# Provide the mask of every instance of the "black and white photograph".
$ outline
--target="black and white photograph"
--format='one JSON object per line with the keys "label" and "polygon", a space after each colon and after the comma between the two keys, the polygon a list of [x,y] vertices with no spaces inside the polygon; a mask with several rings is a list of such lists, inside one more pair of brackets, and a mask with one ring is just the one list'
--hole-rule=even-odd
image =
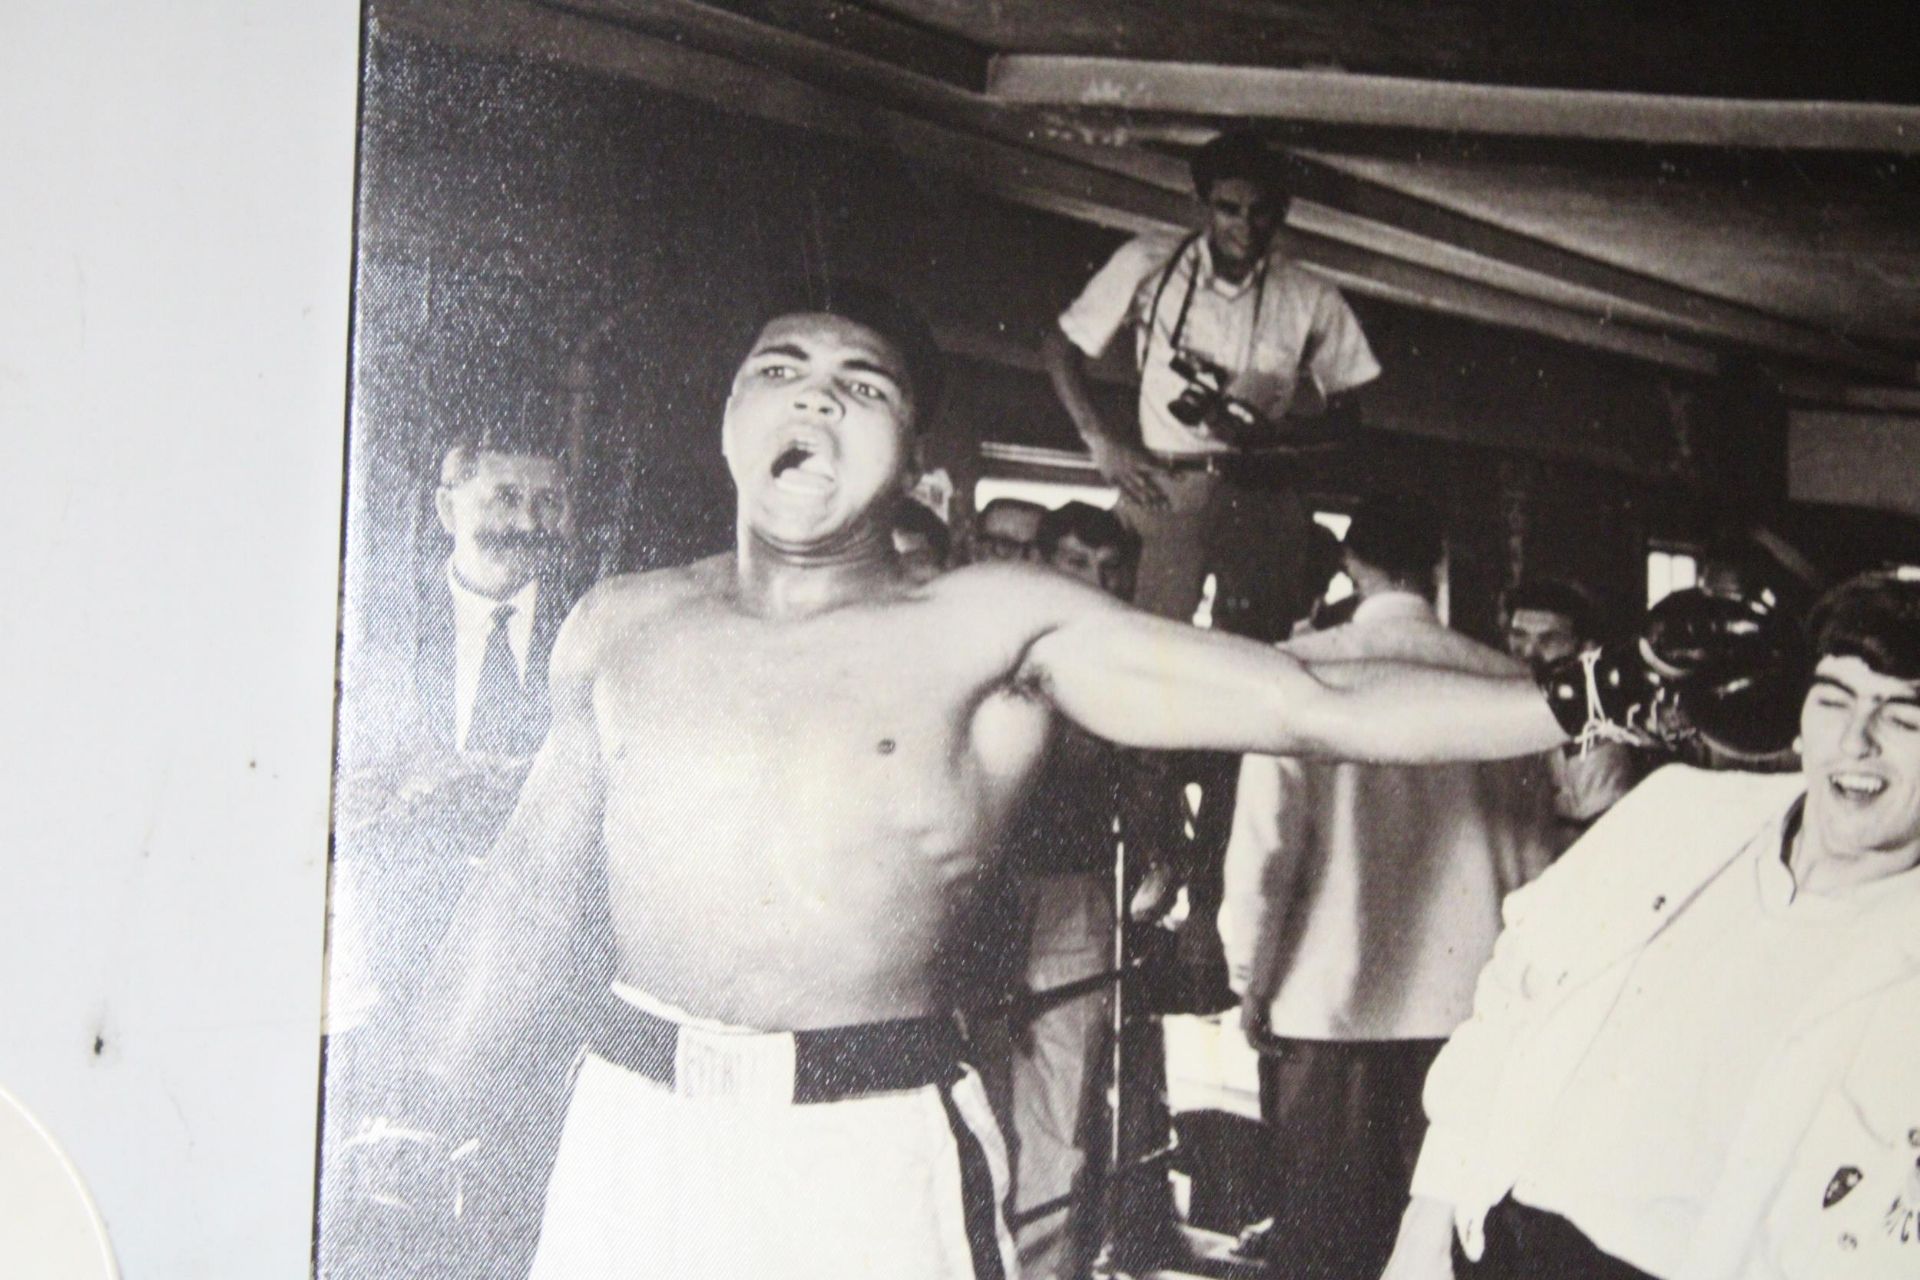
{"label": "black and white photograph", "polygon": [[1355,1278],[1919,1275],[1920,553],[1911,517],[1918,253],[1902,110],[1745,96],[1866,94],[1896,60],[1863,47],[1843,84],[1813,56],[1706,20],[1462,6],[376,2],[367,11],[319,1236],[321,1275]]}
{"label": "black and white photograph", "polygon": [[[275,1112],[312,1138],[304,1265],[320,1280],[732,1280],[1874,1280],[1920,1276],[1920,109],[1905,26],[1885,4],[1773,10],[1377,0],[366,0],[360,17],[339,355],[340,439],[313,432],[338,546],[336,633],[302,622],[315,653],[337,641],[326,817],[282,852],[326,881],[290,963],[312,973],[311,1108]],[[88,997],[61,1034],[90,1069],[142,1051],[121,1004]],[[257,1274],[144,1232],[126,1274]],[[266,604],[235,604],[200,643],[267,665]],[[32,1107],[58,1072],[0,1054],[0,1079]],[[56,1100],[45,1135],[74,1138],[78,1187],[100,1145]],[[88,1214],[109,1239],[126,1198],[115,1174]],[[163,1080],[187,1148],[211,1134]],[[228,535],[213,565],[244,575],[250,547]]]}

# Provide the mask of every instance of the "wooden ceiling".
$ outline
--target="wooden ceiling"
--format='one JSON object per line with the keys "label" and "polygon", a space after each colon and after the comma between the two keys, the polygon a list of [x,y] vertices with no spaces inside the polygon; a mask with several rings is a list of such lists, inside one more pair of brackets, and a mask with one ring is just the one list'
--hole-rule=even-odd
{"label": "wooden ceiling", "polygon": [[1354,292],[1707,374],[1732,361],[1765,363],[1804,401],[1920,409],[1920,87],[1900,5],[1851,0],[1768,7],[1713,0],[1684,8],[1632,0],[874,0],[375,0],[373,21],[468,45],[566,59],[734,110],[884,146],[1021,203],[1124,230],[1187,218],[1186,152],[1224,125],[1256,127],[1297,161],[1298,193],[1285,234],[1299,258]]}

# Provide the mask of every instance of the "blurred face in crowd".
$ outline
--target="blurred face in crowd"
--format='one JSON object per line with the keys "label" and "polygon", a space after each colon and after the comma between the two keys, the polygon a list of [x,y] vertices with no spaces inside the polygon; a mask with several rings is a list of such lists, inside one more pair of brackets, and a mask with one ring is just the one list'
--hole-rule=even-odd
{"label": "blurred face in crowd", "polygon": [[1914,683],[1881,674],[1857,656],[1830,656],[1820,659],[1801,714],[1802,767],[1808,788],[1802,844],[1815,859],[1855,883],[1892,876],[1920,865],[1920,690]]}
{"label": "blurred face in crowd", "polygon": [[927,535],[908,528],[894,527],[891,537],[895,550],[908,577],[918,581],[926,581],[940,574],[945,568],[939,549]]}
{"label": "blurred face in crowd", "polygon": [[558,459],[529,454],[482,451],[474,459],[472,474],[455,484],[443,484],[436,494],[436,511],[441,524],[454,541],[453,568],[468,587],[497,599],[511,596],[551,563],[559,548],[569,513],[565,477]]}
{"label": "blurred face in crowd", "polygon": [[1039,510],[1009,506],[999,506],[982,513],[976,522],[971,544],[973,560],[977,562],[985,560],[1017,561],[1035,558],[1034,540],[1042,514]]}
{"label": "blurred face in crowd", "polygon": [[1538,675],[1553,665],[1577,654],[1581,647],[1571,617],[1544,609],[1516,609],[1510,617],[1506,635],[1506,649],[1511,656],[1527,664]]}
{"label": "blurred face in crowd", "polygon": [[1260,185],[1246,178],[1223,178],[1215,181],[1204,198],[1207,236],[1215,270],[1230,279],[1241,279],[1266,253],[1285,210],[1283,202]]}
{"label": "blurred face in crowd", "polygon": [[1125,566],[1123,550],[1117,547],[1093,547],[1071,533],[1059,538],[1047,560],[1051,566],[1112,595],[1119,595],[1123,586]]}

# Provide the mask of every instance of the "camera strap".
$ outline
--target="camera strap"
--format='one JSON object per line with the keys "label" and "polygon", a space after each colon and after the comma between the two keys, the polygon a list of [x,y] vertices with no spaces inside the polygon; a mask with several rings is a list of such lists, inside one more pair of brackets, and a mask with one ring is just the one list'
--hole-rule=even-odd
{"label": "camera strap", "polygon": [[[1139,358],[1139,366],[1143,372],[1147,365],[1160,304],[1175,272],[1190,250],[1195,250],[1180,308],[1168,339],[1170,349],[1177,354],[1197,286],[1199,267],[1199,246],[1203,232],[1192,232],[1180,242],[1163,271],[1146,316],[1146,331]],[[1256,341],[1271,256],[1263,255],[1253,283],[1254,306],[1242,363],[1250,365],[1253,345]]]}

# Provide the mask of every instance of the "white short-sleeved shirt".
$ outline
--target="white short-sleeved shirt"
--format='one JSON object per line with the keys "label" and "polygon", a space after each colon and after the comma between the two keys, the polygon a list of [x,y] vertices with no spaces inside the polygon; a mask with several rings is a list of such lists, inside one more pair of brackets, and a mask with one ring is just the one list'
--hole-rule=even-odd
{"label": "white short-sleeved shirt", "polygon": [[[1277,422],[1291,405],[1303,368],[1328,398],[1373,380],[1382,371],[1354,314],[1336,289],[1275,251],[1242,281],[1233,284],[1217,277],[1205,237],[1155,231],[1122,245],[1058,320],[1063,334],[1086,355],[1097,358],[1125,325],[1133,324],[1140,375],[1139,420],[1144,447],[1157,452],[1182,454],[1226,451],[1230,447],[1206,430],[1180,424],[1166,409],[1188,384],[1170,368],[1175,328],[1180,327],[1180,346],[1212,361],[1232,374],[1227,390]],[[1178,320],[1190,287],[1192,296],[1183,327]]]}

